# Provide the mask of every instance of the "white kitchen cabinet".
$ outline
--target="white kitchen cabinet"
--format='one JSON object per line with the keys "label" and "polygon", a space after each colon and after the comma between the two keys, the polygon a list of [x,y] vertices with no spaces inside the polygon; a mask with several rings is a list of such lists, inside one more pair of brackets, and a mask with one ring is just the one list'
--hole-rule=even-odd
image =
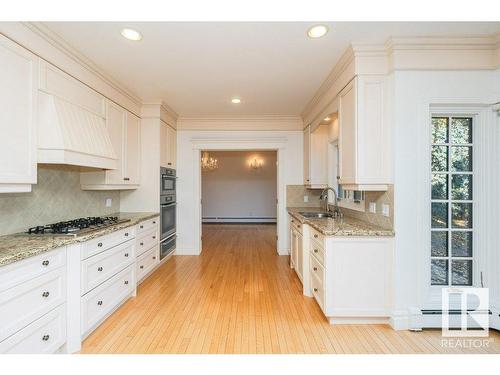
{"label": "white kitchen cabinet", "polygon": [[387,185],[391,183],[391,169],[390,154],[391,146],[389,126],[385,108],[386,104],[385,93],[385,78],[380,76],[357,76],[340,92],[339,107],[339,142],[340,164],[340,184],[347,190],[383,191],[387,189]]}
{"label": "white kitchen cabinet", "polygon": [[310,275],[312,294],[331,324],[368,323],[386,323],[390,314],[391,294],[391,267],[393,255],[393,237],[348,237],[324,236],[312,228],[309,239],[311,248],[310,255]]}
{"label": "white kitchen cabinet", "polygon": [[0,35],[0,101],[1,105],[0,116],[0,193],[21,192],[31,192],[31,185],[37,183],[37,156],[36,127],[38,104],[38,58],[27,50],[4,36]]}
{"label": "white kitchen cabinet", "polygon": [[328,125],[320,125],[311,132],[309,125],[304,131],[304,184],[312,188],[323,188],[327,186],[328,182],[327,168],[328,146],[328,134],[329,130]]}
{"label": "white kitchen cabinet", "polygon": [[290,234],[291,247],[290,256],[290,266],[294,269],[302,283],[303,287],[303,294],[311,298],[309,266],[309,226],[304,224],[289,214]]}
{"label": "white kitchen cabinet", "polygon": [[161,140],[160,145],[160,166],[175,169],[176,165],[176,130],[174,129],[166,123],[162,121],[160,128],[160,136]]}
{"label": "white kitchen cabinet", "polygon": [[83,190],[117,190],[136,189],[140,183],[140,154],[141,150],[140,127],[140,120],[138,117],[112,102],[107,100],[106,107],[106,127],[111,140],[113,149],[118,157],[118,169],[97,171],[98,172],[82,172],[80,175],[81,186]]}

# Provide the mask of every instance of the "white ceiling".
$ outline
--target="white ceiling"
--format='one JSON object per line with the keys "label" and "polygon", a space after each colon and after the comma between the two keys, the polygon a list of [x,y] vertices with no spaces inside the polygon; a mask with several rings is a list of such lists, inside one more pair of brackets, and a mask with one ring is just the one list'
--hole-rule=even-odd
{"label": "white ceiling", "polygon": [[[390,36],[469,36],[492,35],[500,32],[500,23],[480,23],[474,22],[452,23],[410,22],[400,23],[378,22],[337,22],[327,23],[330,29],[326,37],[313,40],[306,37],[306,30],[312,23],[254,23],[162,22],[47,22],[44,24],[146,102],[164,101],[181,116],[206,117],[224,116],[228,117],[276,115],[296,116],[300,114],[350,43],[384,43]],[[122,27],[131,27],[143,33],[143,40],[139,42],[128,41],[119,34]],[[240,97],[243,102],[239,105],[230,104],[231,97]]]}

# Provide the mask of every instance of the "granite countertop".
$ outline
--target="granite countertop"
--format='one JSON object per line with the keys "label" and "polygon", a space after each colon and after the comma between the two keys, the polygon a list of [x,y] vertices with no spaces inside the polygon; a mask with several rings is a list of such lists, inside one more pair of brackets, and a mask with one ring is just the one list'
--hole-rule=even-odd
{"label": "granite countertop", "polygon": [[0,267],[31,257],[38,255],[56,248],[76,243],[84,242],[125,228],[133,226],[142,221],[159,216],[159,213],[147,212],[136,212],[134,213],[116,213],[106,216],[117,216],[121,219],[130,219],[130,221],[98,230],[79,236],[51,235],[29,235],[25,233],[18,233],[10,235],[0,236]]}
{"label": "granite countertop", "polygon": [[394,231],[373,225],[360,220],[345,216],[341,219],[325,218],[307,218],[299,214],[299,212],[323,212],[321,208],[289,207],[286,209],[292,216],[304,224],[308,224],[320,232],[327,236],[394,236]]}

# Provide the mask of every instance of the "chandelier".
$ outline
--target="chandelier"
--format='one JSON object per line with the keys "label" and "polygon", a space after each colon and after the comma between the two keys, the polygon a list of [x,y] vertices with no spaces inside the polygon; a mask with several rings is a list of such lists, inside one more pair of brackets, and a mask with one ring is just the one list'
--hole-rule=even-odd
{"label": "chandelier", "polygon": [[201,162],[201,166],[203,171],[210,171],[214,170],[218,168],[218,163],[216,158],[210,157],[208,152],[206,151],[202,153]]}

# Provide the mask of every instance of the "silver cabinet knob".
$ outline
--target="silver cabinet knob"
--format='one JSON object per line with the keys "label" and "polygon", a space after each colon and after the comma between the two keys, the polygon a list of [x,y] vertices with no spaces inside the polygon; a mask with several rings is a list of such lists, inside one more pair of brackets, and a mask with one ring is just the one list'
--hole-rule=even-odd
{"label": "silver cabinet knob", "polygon": [[140,244],[140,246],[143,246],[144,245],[142,241]]}
{"label": "silver cabinet knob", "polygon": [[317,271],[317,267],[313,267],[313,270],[316,271]]}
{"label": "silver cabinet knob", "polygon": [[42,338],[43,341],[48,341],[50,337],[50,335],[44,335]]}
{"label": "silver cabinet knob", "polygon": [[153,221],[153,224],[156,224],[156,221]]}
{"label": "silver cabinet knob", "polygon": [[103,302],[102,300],[101,300],[97,302],[97,305],[102,306]]}
{"label": "silver cabinet knob", "polygon": [[44,260],[42,263],[43,266],[48,266],[50,262],[48,261],[50,260]]}
{"label": "silver cabinet knob", "polygon": [[143,269],[145,267],[142,265],[141,264],[140,269]]}
{"label": "silver cabinet knob", "polygon": [[129,253],[125,253],[124,255],[125,257],[129,257]]}
{"label": "silver cabinet knob", "polygon": [[98,267],[97,271],[98,270],[100,272],[104,271],[103,270],[103,267]]}
{"label": "silver cabinet knob", "polygon": [[124,237],[128,237],[129,235],[129,233],[127,231],[124,235],[126,236]]}
{"label": "silver cabinet knob", "polygon": [[47,298],[50,294],[48,291],[46,291],[42,293],[42,297],[43,297]]}
{"label": "silver cabinet knob", "polygon": [[316,234],[314,234],[314,238],[318,238],[318,235]]}
{"label": "silver cabinet knob", "polygon": [[156,256],[153,256],[152,259],[155,260],[156,258]]}
{"label": "silver cabinet knob", "polygon": [[104,245],[101,243],[102,242],[98,243],[98,247],[102,247]]}
{"label": "silver cabinet knob", "polygon": [[318,250],[316,249],[313,250],[314,253],[318,253]]}
{"label": "silver cabinet knob", "polygon": [[140,228],[143,229],[144,228],[143,225],[140,225]]}
{"label": "silver cabinet knob", "polygon": [[128,177],[124,177],[123,179],[124,181],[128,181],[131,179]]}
{"label": "silver cabinet knob", "polygon": [[128,280],[125,280],[124,283],[126,285],[128,285],[129,281],[128,283]]}
{"label": "silver cabinet knob", "polygon": [[314,292],[318,292],[318,288],[314,288]]}
{"label": "silver cabinet knob", "polygon": [[156,236],[152,236],[153,239],[156,239]]}

